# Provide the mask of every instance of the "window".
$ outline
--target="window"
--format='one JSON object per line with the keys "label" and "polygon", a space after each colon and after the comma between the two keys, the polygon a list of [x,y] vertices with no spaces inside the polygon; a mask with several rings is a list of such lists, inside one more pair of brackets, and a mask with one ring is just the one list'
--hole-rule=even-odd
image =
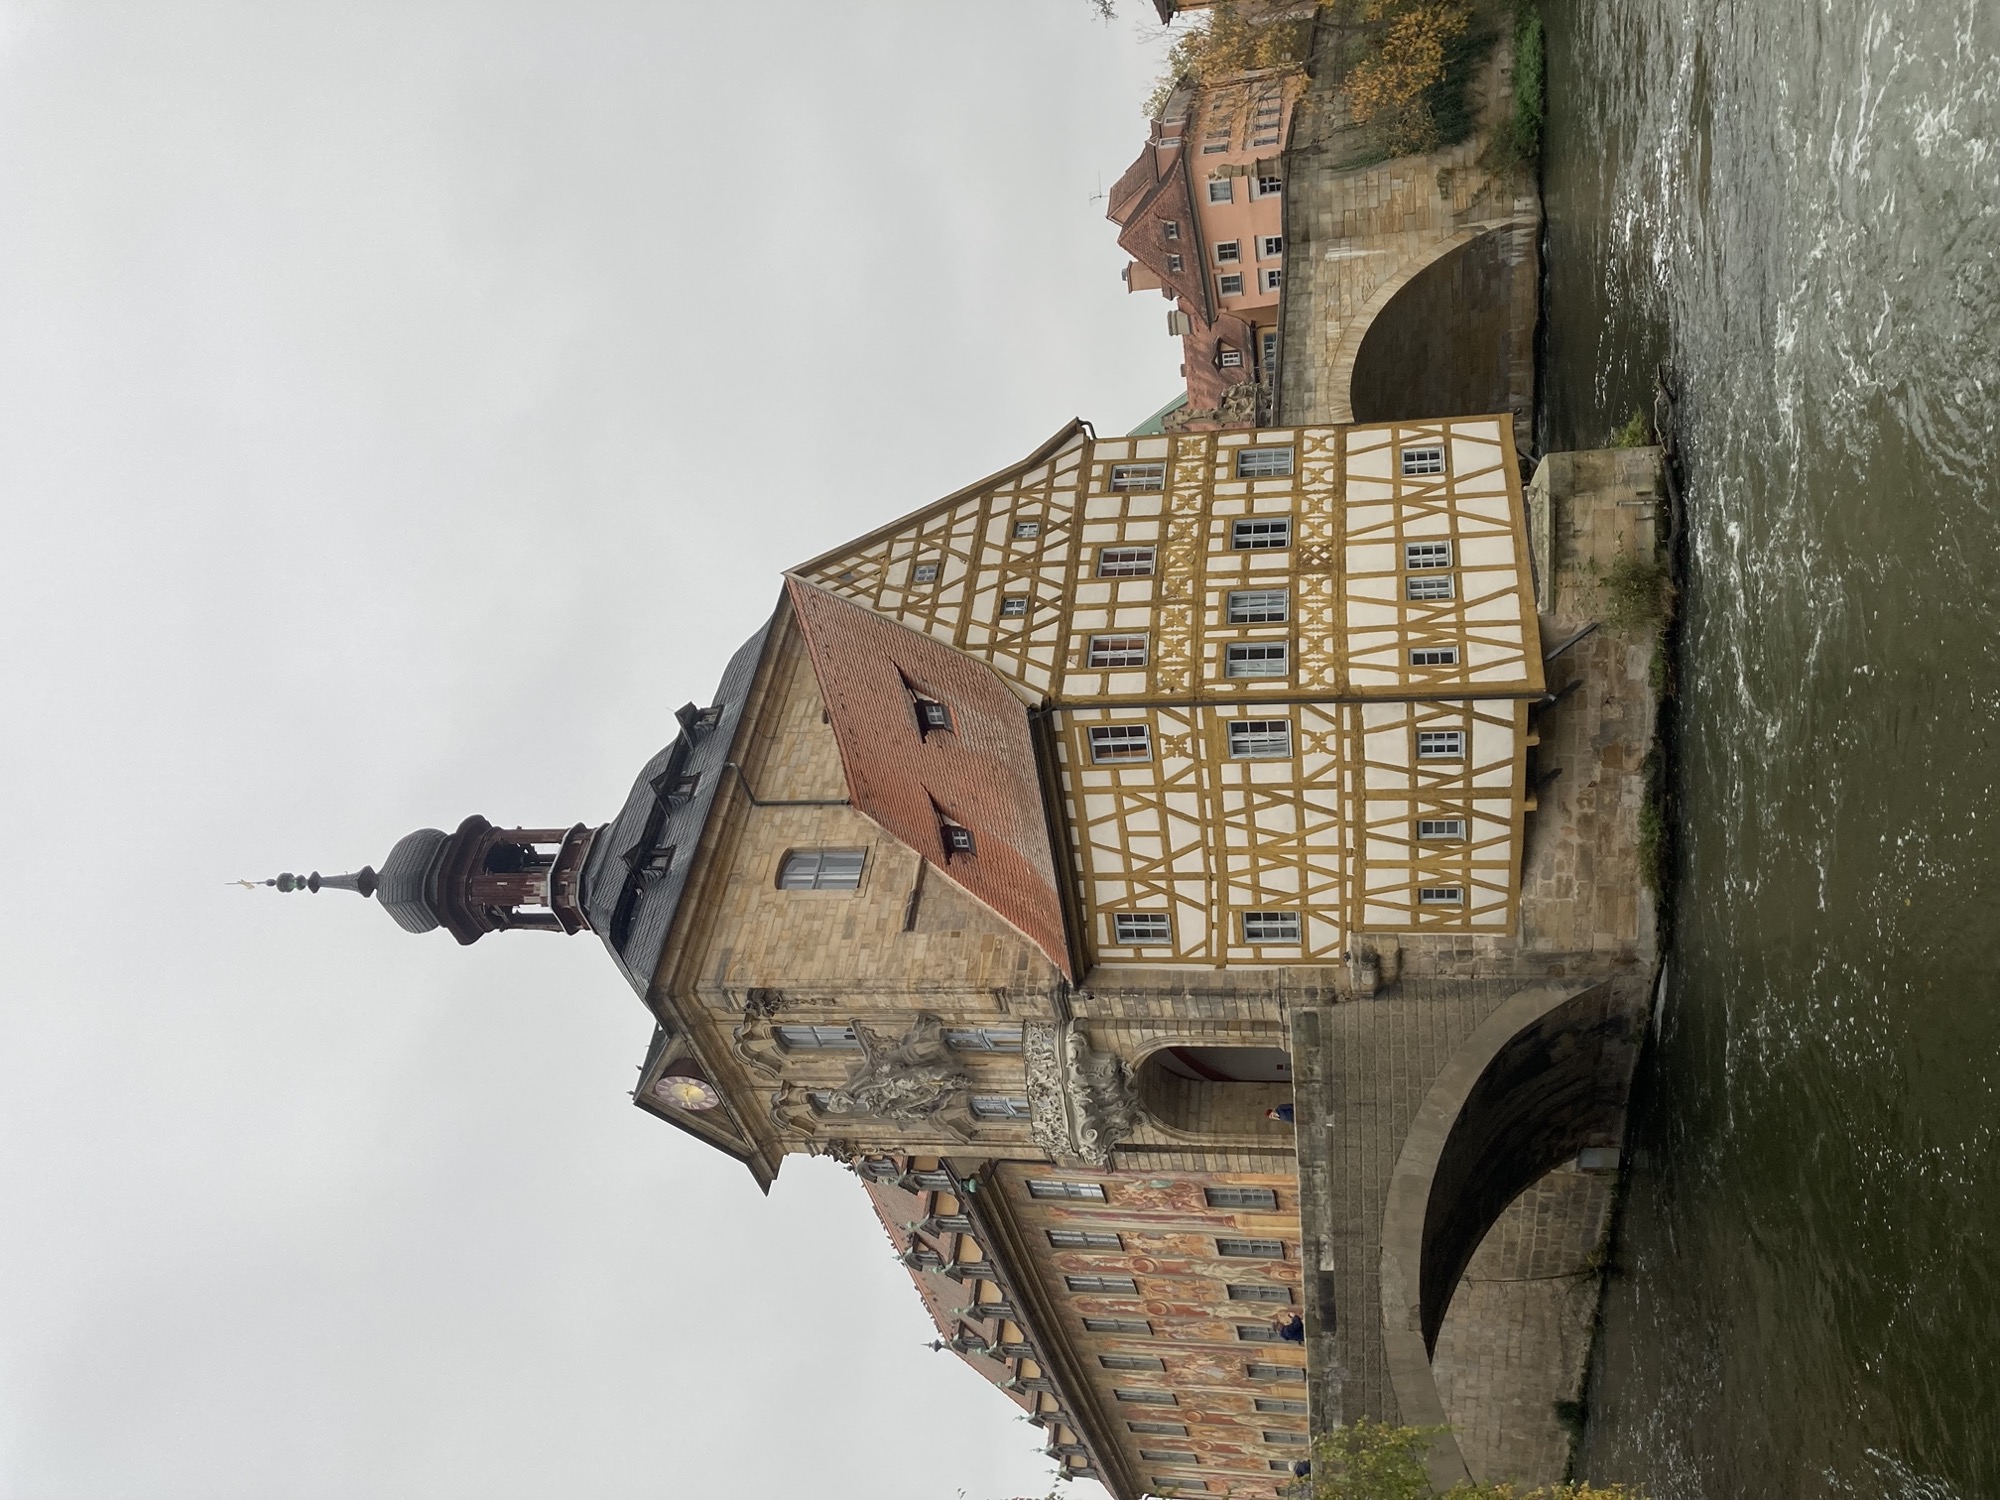
{"label": "window", "polygon": [[1289,517],[1238,520],[1232,523],[1231,544],[1233,550],[1281,550],[1289,547],[1291,539],[1291,522]]}
{"label": "window", "polygon": [[1280,589],[1233,590],[1227,597],[1227,619],[1230,624],[1283,623],[1289,619],[1288,591]]}
{"label": "window", "polygon": [[1251,1324],[1249,1325],[1235,1325],[1235,1331],[1238,1341],[1246,1342],[1279,1343],[1284,1341],[1276,1328],[1270,1324]]}
{"label": "window", "polygon": [[1283,235],[1262,235],[1258,242],[1260,259],[1274,259],[1281,258],[1283,251]]}
{"label": "window", "polygon": [[864,850],[823,849],[819,850],[796,850],[786,854],[778,880],[778,888],[790,890],[852,890],[858,888],[864,862]]}
{"label": "window", "polygon": [[1242,351],[1226,346],[1220,346],[1218,352],[1218,365],[1225,368],[1240,368],[1242,364]]}
{"label": "window", "polygon": [[1452,549],[1450,540],[1442,541],[1412,542],[1405,543],[1405,568],[1412,571],[1448,568],[1452,565]]}
{"label": "window", "polygon": [[1233,202],[1233,180],[1229,178],[1212,178],[1207,181],[1207,201],[1212,204],[1227,203]]}
{"label": "window", "polygon": [[971,1112],[976,1119],[987,1120],[1026,1120],[1030,1118],[1030,1107],[1027,1098],[1009,1096],[973,1095],[970,1102]]}
{"label": "window", "polygon": [[1214,247],[1215,260],[1219,263],[1232,263],[1240,261],[1240,241],[1231,240],[1217,243]]}
{"label": "window", "polygon": [[912,571],[912,582],[916,584],[926,584],[935,582],[938,576],[939,565],[935,563],[920,563],[915,565]]}
{"label": "window", "polygon": [[1269,1188],[1236,1186],[1205,1187],[1204,1194],[1207,1206],[1213,1208],[1236,1208],[1275,1211],[1277,1207],[1277,1196],[1275,1190]]}
{"label": "window", "polygon": [[1419,731],[1417,735],[1417,752],[1419,760],[1435,760],[1462,759],[1464,754],[1464,732],[1459,730],[1443,731]]}
{"label": "window", "polygon": [[1097,577],[1137,577],[1150,576],[1154,573],[1155,547],[1149,546],[1108,547],[1098,550]]}
{"label": "window", "polygon": [[1281,678],[1288,675],[1288,645],[1284,643],[1260,642],[1231,643],[1225,647],[1225,676],[1232,679],[1263,678]]}
{"label": "window", "polygon": [[1409,661],[1412,666],[1440,666],[1457,664],[1459,658],[1457,646],[1436,648],[1412,648],[1409,652]]}
{"label": "window", "polygon": [[1142,724],[1091,725],[1088,738],[1093,762],[1146,761],[1151,759],[1150,735],[1149,728]]}
{"label": "window", "polygon": [[1148,1320],[1125,1318],[1085,1317],[1082,1322],[1085,1329],[1092,1332],[1148,1336],[1152,1334],[1152,1326]]}
{"label": "window", "polygon": [[1180,227],[1177,221],[1169,221],[1162,222],[1162,237],[1168,241],[1178,241],[1180,233]]}
{"label": "window", "polygon": [[1400,469],[1403,476],[1429,476],[1442,475],[1445,471],[1445,458],[1442,444],[1419,447],[1406,447],[1400,451]]}
{"label": "window", "polygon": [[1301,939],[1301,921],[1298,913],[1278,911],[1260,911],[1242,913],[1243,940],[1247,943],[1298,943]]}
{"label": "window", "polygon": [[953,726],[952,714],[948,706],[936,700],[916,696],[913,702],[920,731],[927,733],[932,730],[950,730]]}
{"label": "window", "polygon": [[960,1185],[949,1171],[940,1169],[914,1172],[913,1178],[918,1187],[922,1190],[955,1192]]}
{"label": "window", "polygon": [[1215,154],[1225,152],[1229,149],[1230,141],[1229,136],[1226,131],[1219,136],[1212,136],[1204,141],[1202,149],[1203,154]]}
{"label": "window", "polygon": [[971,854],[975,852],[975,840],[972,831],[964,826],[948,820],[942,820],[940,824],[941,839],[947,854]]}
{"label": "window", "polygon": [[1248,1258],[1283,1259],[1283,1245],[1281,1240],[1221,1237],[1216,1240],[1218,1256],[1229,1258]]}
{"label": "window", "polygon": [[1140,1421],[1132,1421],[1127,1424],[1129,1429],[1135,1433],[1186,1436],[1189,1431],[1185,1425],[1175,1423]]}
{"label": "window", "polygon": [[1129,1403],[1168,1406],[1177,1405],[1177,1398],[1171,1393],[1166,1391],[1132,1388],[1114,1388],[1114,1395],[1117,1399]]}
{"label": "window", "polygon": [[1267,1414],[1293,1414],[1303,1416],[1309,1414],[1306,1402],[1276,1398],[1254,1398],[1254,1408],[1257,1412]]}
{"label": "window", "polygon": [[1000,612],[1001,618],[1020,618],[1027,616],[1029,600],[1025,595],[1009,595],[1002,598]]}
{"label": "window", "polygon": [[1463,818],[1441,818],[1437,819],[1420,819],[1417,823],[1417,837],[1421,840],[1463,840],[1466,835],[1466,824]]}
{"label": "window", "polygon": [[1229,757],[1236,759],[1281,758],[1291,755],[1291,726],[1288,719],[1244,719],[1229,722]]}
{"label": "window", "polygon": [[1304,1371],[1301,1367],[1288,1365],[1250,1364],[1246,1366],[1246,1378],[1256,1381],[1303,1383]]}
{"label": "window", "polygon": [[1276,375],[1279,343],[1279,334],[1275,331],[1266,331],[1261,334],[1262,362],[1263,371],[1267,379],[1274,379]]}
{"label": "window", "polygon": [[1166,258],[1167,270],[1171,273],[1179,273],[1184,269],[1183,258],[1177,253],[1169,253]]}
{"label": "window", "polygon": [[1261,1435],[1264,1441],[1273,1445],[1304,1446],[1308,1441],[1307,1435],[1301,1432],[1281,1430],[1264,1430]]}
{"label": "window", "polygon": [[1074,1275],[1065,1277],[1066,1287],[1072,1292],[1117,1295],[1137,1295],[1136,1281],[1130,1277],[1103,1275]]}
{"label": "window", "polygon": [[1419,888],[1419,904],[1425,906],[1461,906],[1463,902],[1463,888],[1455,886]]}
{"label": "window", "polygon": [[853,1027],[845,1025],[836,1026],[804,1024],[788,1025],[775,1027],[779,1042],[787,1050],[842,1050],[859,1049],[860,1043]]}
{"label": "window", "polygon": [[1293,1460],[1285,1459],[1267,1459],[1267,1468],[1271,1471],[1290,1474],[1294,1472]]}
{"label": "window", "polygon": [[1282,1286],[1263,1284],[1230,1284],[1226,1287],[1229,1300],[1247,1302],[1274,1303],[1289,1305],[1292,1299],[1290,1289]]}
{"label": "window", "polygon": [[1165,464],[1161,463],[1135,463],[1113,464],[1110,471],[1110,488],[1116,492],[1157,492],[1164,488]]}
{"label": "window", "polygon": [[1244,288],[1242,273],[1230,273],[1217,276],[1218,293],[1223,297],[1241,295]]}
{"label": "window", "polygon": [[1406,576],[1406,598],[1412,601],[1450,601],[1454,596],[1454,586],[1453,575],[1448,572]]}
{"label": "window", "polygon": [[1267,293],[1278,291],[1281,285],[1282,271],[1277,268],[1266,268],[1259,272],[1260,289]]}
{"label": "window", "polygon": [[1013,530],[1013,537],[1022,539],[1039,537],[1041,530],[1041,522],[1034,520],[1019,520],[1014,523]]}
{"label": "window", "polygon": [[1141,634],[1096,635],[1090,638],[1088,649],[1088,666],[1095,668],[1137,667],[1147,664],[1147,638]]}
{"label": "window", "polygon": [[1017,1053],[1023,1051],[1023,1033],[1020,1027],[980,1027],[976,1028],[946,1028],[943,1034],[946,1045],[954,1050]]}
{"label": "window", "polygon": [[1193,1452],[1182,1452],[1140,1449],[1140,1457],[1145,1460],[1157,1462],[1194,1466],[1199,1464],[1199,1458]]}
{"label": "window", "polygon": [[1170,918],[1164,913],[1140,912],[1114,914],[1113,921],[1115,941],[1120,944],[1141,946],[1170,944],[1171,940]]}
{"label": "window", "polygon": [[1156,1357],[1137,1355],[1107,1354],[1099,1356],[1101,1366],[1107,1369],[1129,1371],[1160,1371],[1165,1369],[1164,1361]]}
{"label": "window", "polygon": [[1045,1232],[1050,1245],[1055,1248],[1076,1249],[1100,1248],[1122,1250],[1122,1237],[1115,1232],[1078,1229],[1051,1229]]}
{"label": "window", "polygon": [[1256,191],[1259,197],[1280,195],[1282,191],[1282,178],[1274,175],[1259,175],[1256,179]]}
{"label": "window", "polygon": [[1104,1202],[1107,1198],[1102,1184],[1094,1183],[1039,1179],[1030,1179],[1027,1184],[1031,1198],[1045,1200],[1063,1200]]}
{"label": "window", "polygon": [[1293,474],[1293,450],[1288,447],[1244,448],[1237,452],[1236,474],[1238,478],[1279,477]]}

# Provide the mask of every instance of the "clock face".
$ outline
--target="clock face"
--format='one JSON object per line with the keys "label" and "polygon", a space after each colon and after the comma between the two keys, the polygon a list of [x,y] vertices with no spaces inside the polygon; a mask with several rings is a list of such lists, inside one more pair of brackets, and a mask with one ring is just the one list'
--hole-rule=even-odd
{"label": "clock face", "polygon": [[683,1075],[669,1075],[657,1080],[652,1090],[656,1097],[671,1106],[685,1110],[697,1111],[715,1108],[722,1100],[715,1086],[705,1080]]}

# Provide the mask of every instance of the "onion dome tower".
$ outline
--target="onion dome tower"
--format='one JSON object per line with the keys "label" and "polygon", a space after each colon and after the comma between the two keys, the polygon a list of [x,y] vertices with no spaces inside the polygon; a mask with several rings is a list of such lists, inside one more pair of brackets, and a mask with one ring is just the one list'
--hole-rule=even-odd
{"label": "onion dome tower", "polygon": [[475,814],[449,834],[432,827],[416,830],[395,843],[379,874],[370,866],[351,874],[297,876],[288,872],[261,884],[283,891],[341,889],[377,899],[402,929],[419,934],[443,926],[460,944],[471,944],[489,932],[518,928],[572,933],[593,930],[582,901],[581,873],[600,829],[577,824],[567,829],[498,828]]}

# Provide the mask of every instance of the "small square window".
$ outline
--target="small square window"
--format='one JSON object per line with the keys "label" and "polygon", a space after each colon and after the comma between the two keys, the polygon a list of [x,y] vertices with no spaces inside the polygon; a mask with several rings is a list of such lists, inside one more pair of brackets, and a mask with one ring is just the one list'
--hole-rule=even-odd
{"label": "small square window", "polygon": [[1431,570],[1449,568],[1452,564],[1452,543],[1448,540],[1409,542],[1404,544],[1405,566],[1409,571]]}
{"label": "small square window", "polygon": [[1231,273],[1218,276],[1217,281],[1219,295],[1226,296],[1241,295],[1244,290],[1242,273]]}
{"label": "small square window", "polygon": [[1214,247],[1215,260],[1219,263],[1232,263],[1240,261],[1240,241],[1219,241]]}
{"label": "small square window", "polygon": [[1289,619],[1289,592],[1282,589],[1252,589],[1231,591],[1227,597],[1227,621],[1232,624],[1284,623]]}
{"label": "small square window", "polygon": [[947,852],[953,854],[970,854],[975,852],[974,836],[971,830],[961,825],[947,821],[941,824],[942,841]]}
{"label": "small square window", "polygon": [[997,1121],[1026,1120],[1030,1118],[1030,1102],[1024,1097],[981,1095],[972,1095],[970,1102],[971,1112],[976,1119]]}
{"label": "small square window", "polygon": [[1169,220],[1162,223],[1162,237],[1168,241],[1177,241],[1180,236],[1180,227],[1178,221]]}
{"label": "small square window", "polygon": [[1229,178],[1212,178],[1207,181],[1207,202],[1214,204],[1233,202],[1233,180]]}
{"label": "small square window", "polygon": [[1180,273],[1185,268],[1182,256],[1177,253],[1169,253],[1166,258],[1167,269],[1169,273]]}
{"label": "small square window", "polygon": [[1231,544],[1233,550],[1282,550],[1291,546],[1291,522],[1289,518],[1240,519],[1232,523]]}
{"label": "small square window", "polygon": [[1259,175],[1256,179],[1256,191],[1259,197],[1277,196],[1282,193],[1283,185],[1282,178],[1274,175]]}
{"label": "small square window", "polygon": [[1452,601],[1454,594],[1453,576],[1449,573],[1432,573],[1406,577],[1406,598],[1414,602]]}
{"label": "small square window", "polygon": [[1019,520],[1014,523],[1013,530],[1013,536],[1018,539],[1037,538],[1041,533],[1041,522],[1034,520]]}
{"label": "small square window", "polygon": [[1281,257],[1283,252],[1283,235],[1262,235],[1258,241],[1260,259],[1276,259]]}
{"label": "small square window", "polygon": [[1224,654],[1224,675],[1231,679],[1283,678],[1289,675],[1289,650],[1287,642],[1244,642],[1227,644]]}
{"label": "small square window", "polygon": [[1247,943],[1298,943],[1301,939],[1301,920],[1298,912],[1262,911],[1242,913],[1243,940]]}
{"label": "small square window", "polygon": [[1244,448],[1237,451],[1236,476],[1240,478],[1283,477],[1293,474],[1293,450],[1288,447]]}
{"label": "small square window", "polygon": [[1442,475],[1445,471],[1445,453],[1442,445],[1428,445],[1419,447],[1406,447],[1400,450],[1400,472],[1405,477]]}
{"label": "small square window", "polygon": [[935,582],[939,572],[939,565],[935,563],[917,563],[912,570],[912,582],[916,584],[926,584]]}
{"label": "small square window", "polygon": [[1151,546],[1137,547],[1116,547],[1099,549],[1096,573],[1097,577],[1147,577],[1153,575],[1155,562],[1155,549]]}
{"label": "small square window", "polygon": [[1090,726],[1088,739],[1093,762],[1146,761],[1151,760],[1150,731],[1145,724],[1111,724]]}
{"label": "small square window", "polygon": [[1262,290],[1268,293],[1278,291],[1281,284],[1282,270],[1277,268],[1267,268],[1259,271],[1260,285]]}
{"label": "small square window", "polygon": [[1114,939],[1119,944],[1137,946],[1157,946],[1171,944],[1171,926],[1169,916],[1162,912],[1114,913],[1113,921]]}
{"label": "small square window", "polygon": [[1419,760],[1455,760],[1464,758],[1465,748],[1465,733],[1460,730],[1442,731],[1419,731],[1417,735],[1417,754]]}
{"label": "small square window", "polygon": [[1043,1179],[1029,1179],[1027,1185],[1030,1198],[1048,1200],[1073,1200],[1103,1202],[1107,1200],[1104,1187],[1099,1183]]}
{"label": "small square window", "polygon": [[1001,618],[1020,618],[1027,616],[1029,600],[1025,595],[1009,595],[1002,598],[1000,612]]}
{"label": "small square window", "polygon": [[1240,368],[1243,362],[1242,351],[1224,346],[1218,349],[1218,364],[1225,368]]}
{"label": "small square window", "polygon": [[950,730],[953,726],[953,716],[948,706],[938,701],[919,697],[913,700],[920,729],[926,732],[933,730]]}
{"label": "small square window", "polygon": [[1283,1243],[1277,1240],[1256,1238],[1221,1237],[1216,1242],[1218,1255],[1225,1258],[1252,1258],[1278,1260],[1283,1258]]}
{"label": "small square window", "polygon": [[1157,492],[1164,488],[1165,467],[1164,462],[1112,464],[1110,472],[1110,488],[1115,492]]}
{"label": "small square window", "polygon": [[1147,659],[1147,638],[1142,634],[1095,635],[1089,639],[1087,662],[1091,668],[1124,668],[1145,666]]}
{"label": "small square window", "polygon": [[1457,907],[1463,905],[1464,893],[1462,887],[1452,886],[1424,887],[1419,889],[1419,902],[1421,906],[1442,907]]}
{"label": "small square window", "polygon": [[1229,756],[1233,759],[1267,759],[1288,757],[1292,752],[1291,725],[1289,719],[1240,719],[1230,721],[1228,732]]}
{"label": "small square window", "polygon": [[1409,661],[1412,666],[1439,666],[1456,665],[1459,659],[1457,646],[1436,648],[1411,648],[1409,652]]}
{"label": "small square window", "polygon": [[1419,840],[1434,841],[1462,841],[1466,835],[1466,820],[1462,818],[1441,818],[1437,819],[1418,819],[1417,824],[1417,836]]}

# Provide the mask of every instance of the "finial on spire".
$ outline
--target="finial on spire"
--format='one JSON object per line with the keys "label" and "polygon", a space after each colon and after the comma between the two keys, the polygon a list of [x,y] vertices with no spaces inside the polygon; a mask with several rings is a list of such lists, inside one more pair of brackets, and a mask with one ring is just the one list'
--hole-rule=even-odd
{"label": "finial on spire", "polygon": [[372,867],[364,866],[360,871],[323,877],[317,870],[302,878],[288,871],[265,881],[240,880],[226,883],[254,890],[260,886],[272,888],[285,893],[303,889],[316,894],[322,889],[338,889],[354,891],[365,898],[373,896],[379,879]]}

